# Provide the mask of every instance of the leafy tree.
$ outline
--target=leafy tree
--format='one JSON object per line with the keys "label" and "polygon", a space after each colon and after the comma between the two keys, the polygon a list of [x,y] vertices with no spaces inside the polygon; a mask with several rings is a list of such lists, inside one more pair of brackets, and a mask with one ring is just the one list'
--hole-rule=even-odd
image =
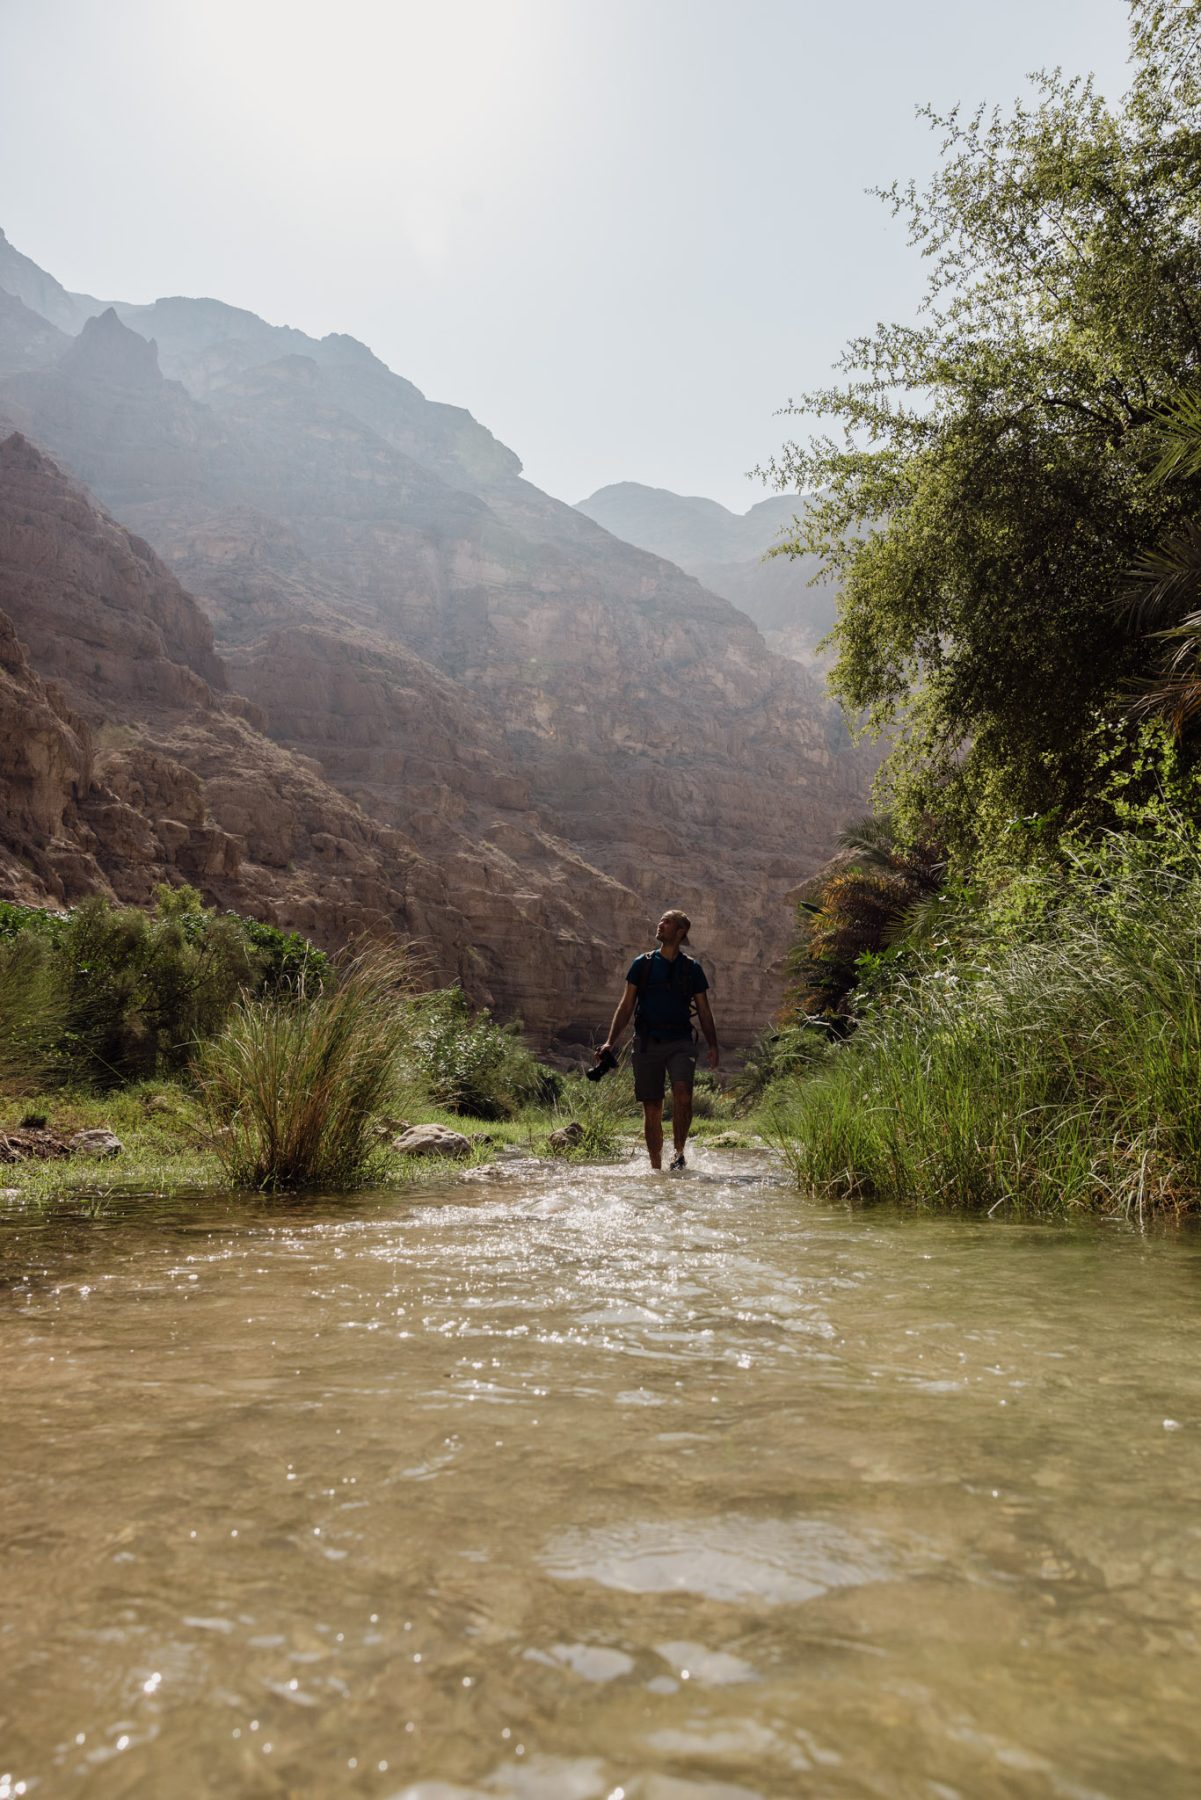
{"label": "leafy tree", "polygon": [[67,984],[66,1045],[73,1072],[101,1085],[183,1069],[201,1040],[219,1028],[240,990],[254,983],[255,957],[236,919],[208,911],[194,888],[159,888],[153,914],[133,907],[113,907],[102,899],[86,900],[71,914],[60,940]]}
{"label": "leafy tree", "polygon": [[1135,0],[1131,7],[1133,83],[1122,106],[1111,109],[1088,81],[1041,73],[1032,106],[926,116],[943,137],[942,164],[926,192],[896,185],[884,193],[931,267],[927,293],[917,325],[885,324],[849,345],[839,366],[843,381],[789,409],[840,420],[842,434],[787,445],[771,468],[780,486],[813,491],[815,498],[787,553],[818,553],[842,584],[832,685],[849,711],[895,739],[888,772],[902,824],[937,809],[960,848],[997,838],[1012,815],[1081,815],[1095,789],[1100,749],[1122,725],[1121,686],[1146,666],[1147,642],[1117,604],[1132,562],[1201,509],[1197,473],[1168,486],[1156,481],[1158,411],[1201,364],[1201,0]]}
{"label": "leafy tree", "polygon": [[330,971],[329,959],[300,935],[230,912],[216,914],[193,887],[159,887],[153,911],[117,906],[97,896],[64,913],[0,901],[0,1088],[25,1088],[54,1077],[102,1085],[180,1071],[190,1062],[198,1045],[221,1027],[237,997],[290,997],[302,988],[312,996],[324,986]]}

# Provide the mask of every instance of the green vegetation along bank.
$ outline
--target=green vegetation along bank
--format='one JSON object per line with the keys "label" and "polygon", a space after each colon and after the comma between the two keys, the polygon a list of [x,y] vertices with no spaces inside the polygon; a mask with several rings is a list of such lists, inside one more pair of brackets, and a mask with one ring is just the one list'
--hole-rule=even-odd
{"label": "green vegetation along bank", "polygon": [[[193,889],[161,890],[153,913],[94,900],[66,915],[0,904],[0,1186],[47,1201],[68,1192],[97,1198],[118,1189],[160,1193],[185,1189],[338,1190],[432,1178],[453,1168],[519,1154],[583,1159],[615,1156],[639,1128],[628,1068],[600,1085],[549,1068],[526,1048],[516,1027],[500,1028],[456,988],[421,992],[407,951],[378,943],[330,959],[295,935],[204,907]],[[713,1135],[729,1130],[735,1103],[706,1077],[697,1091],[697,1131]],[[412,1127],[441,1127],[412,1140]]]}
{"label": "green vegetation along bank", "polygon": [[842,432],[787,445],[773,467],[779,483],[814,496],[784,552],[817,553],[841,585],[831,684],[852,720],[889,738],[875,818],[848,832],[841,853],[801,899],[786,1014],[753,1059],[748,1080],[770,1099],[782,1143],[802,1185],[819,1192],[996,1211],[1193,1211],[1201,1207],[1201,1131],[1198,1124],[1201,882],[1201,5],[1197,0],[1132,0],[1130,91],[1111,106],[1084,80],[1042,74],[1027,104],[929,117],[942,142],[940,166],[926,190],[897,183],[884,193],[931,272],[918,323],[886,325],[847,346],[835,383],[793,409],[840,423]]}

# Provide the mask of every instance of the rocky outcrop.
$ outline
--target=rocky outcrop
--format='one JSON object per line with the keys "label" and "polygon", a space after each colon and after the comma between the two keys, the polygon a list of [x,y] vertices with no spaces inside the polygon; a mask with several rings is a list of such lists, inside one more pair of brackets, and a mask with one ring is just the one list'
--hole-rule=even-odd
{"label": "rocky outcrop", "polygon": [[17,433],[0,442],[0,576],[5,608],[19,621],[23,640],[38,670],[50,670],[76,693],[110,706],[132,703],[144,711],[204,705],[226,682],[214,649],[212,625],[145,542],[116,526],[48,459]]}
{"label": "rocky outcrop", "polygon": [[10,616],[0,611],[0,796],[0,891],[7,897],[36,904],[50,893],[60,898],[63,889],[55,868],[64,853],[76,854],[66,817],[90,783],[91,736],[81,719],[73,718],[62,698],[33,672]]}
{"label": "rocky outcrop", "polygon": [[0,229],[0,289],[22,301],[26,307],[65,333],[76,333],[90,314],[101,310],[101,303],[90,296],[69,293],[58,281],[10,243],[4,232]]}
{"label": "rocky outcrop", "polygon": [[28,307],[17,297],[0,288],[0,375],[47,366],[57,360],[70,341],[66,335]]}
{"label": "rocky outcrop", "polygon": [[[861,806],[865,771],[843,742],[805,669],[772,653],[748,618],[669,562],[629,545],[521,479],[518,461],[467,414],[433,405],[351,339],[314,340],[215,302],[178,299],[94,316],[57,364],[0,379],[0,412],[90,481],[108,507],[156,547],[213,621],[232,684],[252,710],[203,673],[212,699],[159,733],[155,749],[202,780],[205,817],[248,848],[236,872],[221,867],[219,847],[181,839],[173,854],[212,868],[213,887],[255,879],[304,926],[315,902],[309,875],[366,856],[380,876],[350,876],[427,943],[439,976],[463,972],[472,990],[546,1034],[579,1038],[607,1023],[623,967],[665,903],[688,907],[727,1038],[749,1038],[774,1011],[791,919],[783,895],[825,857],[844,817]],[[354,813],[355,829],[331,830],[291,811],[265,777],[257,822],[251,788],[222,774],[222,759],[242,757],[261,722],[276,749]],[[138,810],[133,770],[104,766],[116,803]],[[69,676],[86,693],[80,657]]]}
{"label": "rocky outcrop", "polygon": [[821,576],[817,557],[767,558],[767,553],[789,529],[805,498],[799,495],[775,495],[737,515],[711,499],[684,496],[629,481],[604,487],[579,504],[579,510],[618,536],[679,564],[715,593],[720,594],[754,621],[772,650],[819,669],[829,658],[816,647],[835,622],[835,585]]}
{"label": "rocky outcrop", "polygon": [[[26,900],[67,903],[94,892],[146,903],[158,882],[190,881],[214,902],[293,926],[331,947],[361,932],[385,930],[419,943],[432,978],[463,980],[475,994],[545,1037],[587,1032],[597,987],[608,988],[624,942],[606,936],[602,922],[616,920],[626,934],[642,926],[636,900],[543,831],[531,814],[527,787],[510,763],[491,754],[460,690],[401,648],[300,627],[244,654],[244,668],[259,677],[262,710],[229,688],[206,618],[148,546],[115,524],[49,460],[16,434],[0,444],[0,623],[0,891]],[[293,718],[311,722],[312,745],[341,778],[335,786],[318,760],[265,737],[259,725],[290,693]]]}

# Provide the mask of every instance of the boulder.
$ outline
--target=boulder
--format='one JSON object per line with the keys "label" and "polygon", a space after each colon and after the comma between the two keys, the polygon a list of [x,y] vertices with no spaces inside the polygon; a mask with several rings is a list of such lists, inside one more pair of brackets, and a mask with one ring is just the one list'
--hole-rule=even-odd
{"label": "boulder", "polygon": [[577,1146],[584,1138],[584,1129],[578,1121],[571,1121],[565,1126],[552,1133],[547,1141],[553,1153],[561,1154]]}
{"label": "boulder", "polygon": [[471,1153],[471,1142],[466,1136],[440,1124],[431,1123],[412,1126],[393,1141],[392,1148],[397,1153],[413,1156],[465,1157]]}
{"label": "boulder", "polygon": [[67,1140],[69,1152],[74,1155],[88,1156],[96,1158],[108,1158],[123,1154],[123,1145],[114,1133],[103,1127],[78,1131]]}

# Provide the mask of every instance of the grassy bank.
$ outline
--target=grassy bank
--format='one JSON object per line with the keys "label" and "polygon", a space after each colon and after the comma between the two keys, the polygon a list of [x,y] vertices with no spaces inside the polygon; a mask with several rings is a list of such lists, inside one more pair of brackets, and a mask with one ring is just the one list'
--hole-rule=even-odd
{"label": "grassy bank", "polygon": [[[32,1201],[70,1195],[100,1196],[119,1191],[160,1196],[198,1191],[237,1191],[214,1147],[212,1132],[196,1090],[178,1082],[156,1082],[102,1094],[64,1089],[0,1104],[0,1132],[18,1131],[26,1119],[45,1120],[48,1130],[65,1137],[84,1129],[104,1128],[113,1131],[122,1144],[121,1155],[103,1159],[27,1160],[0,1167],[0,1185]],[[420,1106],[399,1122],[441,1124],[467,1135],[473,1147],[468,1158],[410,1158],[390,1151],[394,1128],[380,1118],[374,1150],[358,1185],[406,1185],[493,1160],[511,1145],[545,1156],[553,1119],[512,1120],[485,1125],[432,1106]]]}
{"label": "grassy bank", "polygon": [[[205,908],[192,889],[161,890],[150,912],[94,900],[67,914],[0,904],[0,1127],[16,1160],[0,1163],[0,1185],[25,1197],[197,1191],[341,1191],[433,1179],[512,1152],[579,1162],[623,1156],[641,1133],[628,1065],[598,1085],[548,1067],[523,1043],[518,1025],[499,1026],[457,988],[421,992],[407,948],[394,942],[363,944],[330,959],[293,934]],[[392,1148],[404,1125],[444,1125],[468,1141],[455,1156],[412,1156]],[[733,1122],[734,1102],[703,1074],[696,1095],[696,1134],[717,1136]],[[119,1153],[95,1157],[67,1140],[100,1127],[120,1140]],[[568,1143],[555,1138],[568,1123],[576,1127]]]}
{"label": "grassy bank", "polygon": [[[109,1129],[121,1140],[121,1155],[105,1159],[29,1160],[0,1166],[0,1187],[34,1204],[73,1196],[101,1201],[109,1194],[132,1193],[156,1197],[239,1190],[214,1146],[212,1127],[197,1089],[184,1081],[157,1081],[104,1092],[64,1089],[0,1101],[0,1135],[20,1130],[32,1120],[62,1139],[84,1130]],[[404,1188],[448,1178],[516,1154],[568,1164],[621,1159],[641,1145],[640,1112],[618,1082],[596,1086],[568,1077],[559,1104],[531,1105],[505,1120],[473,1120],[409,1090],[371,1122],[373,1149],[354,1186]],[[390,1150],[399,1124],[438,1124],[467,1136],[472,1148],[466,1158],[410,1157]],[[729,1103],[723,1102],[694,1124],[694,1142],[753,1143],[758,1120],[731,1120]],[[552,1146],[550,1137],[573,1118],[585,1126],[585,1139],[568,1150]]]}
{"label": "grassy bank", "polygon": [[1108,856],[1071,871],[1054,903],[1024,926],[981,919],[961,921],[961,938],[898,978],[848,1042],[830,1048],[804,1076],[777,1084],[770,1097],[771,1129],[802,1187],[814,1193],[923,1205],[1046,1215],[1093,1211],[1140,1219],[1152,1211],[1193,1212],[1201,1207],[1201,861],[1191,843],[1182,842],[1170,864],[1148,867],[1138,844],[1112,846]]}

